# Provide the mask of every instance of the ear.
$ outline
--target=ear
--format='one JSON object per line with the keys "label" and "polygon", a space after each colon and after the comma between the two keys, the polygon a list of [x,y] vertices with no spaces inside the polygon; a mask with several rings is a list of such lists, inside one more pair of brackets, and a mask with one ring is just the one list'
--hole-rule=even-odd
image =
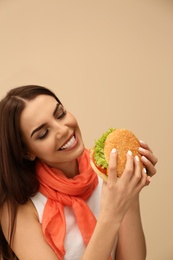
{"label": "ear", "polygon": [[36,157],[32,155],[30,155],[28,159],[31,161],[34,161]]}
{"label": "ear", "polygon": [[33,161],[35,160],[36,156],[34,156],[34,155],[30,153],[26,153],[25,155],[24,153],[24,158],[28,160]]}

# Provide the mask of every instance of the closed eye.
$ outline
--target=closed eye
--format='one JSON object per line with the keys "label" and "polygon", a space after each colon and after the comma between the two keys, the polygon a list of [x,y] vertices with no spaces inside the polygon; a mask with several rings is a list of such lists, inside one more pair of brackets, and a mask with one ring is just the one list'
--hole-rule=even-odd
{"label": "closed eye", "polygon": [[46,138],[46,137],[48,134],[49,130],[48,129],[44,131],[44,133],[39,136],[38,139],[41,140],[45,138]]}
{"label": "closed eye", "polygon": [[62,105],[59,105],[57,110],[55,114],[55,116],[58,120],[59,119],[63,118],[66,114],[67,112]]}
{"label": "closed eye", "polygon": [[[42,130],[37,139],[41,140],[45,138],[48,134],[49,133],[49,129],[45,128],[47,127],[47,123],[46,122],[42,124],[32,131],[31,136],[31,138],[34,134],[38,133],[38,131]],[[57,119],[62,119],[67,113],[63,106],[61,105],[63,104],[58,103],[55,108],[54,112],[53,113],[54,118]]]}
{"label": "closed eye", "polygon": [[61,119],[62,118],[66,115],[67,111],[65,110],[61,113],[62,114],[58,116],[57,119]]}
{"label": "closed eye", "polygon": [[[58,110],[56,111],[55,116],[57,119],[60,119],[64,117],[67,113],[67,112],[62,105],[60,105]],[[47,130],[46,128],[43,132],[43,133],[40,134],[38,138],[40,140],[42,140],[46,138],[49,132],[48,128]]]}

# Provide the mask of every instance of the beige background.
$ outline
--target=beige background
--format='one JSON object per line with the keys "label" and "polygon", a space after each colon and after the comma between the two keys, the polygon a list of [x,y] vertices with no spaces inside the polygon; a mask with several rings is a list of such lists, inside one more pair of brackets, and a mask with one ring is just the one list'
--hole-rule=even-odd
{"label": "beige background", "polygon": [[41,84],[49,87],[55,91],[67,108],[75,114],[80,124],[86,146],[90,147],[94,144],[94,140],[110,127],[122,127],[130,129],[141,139],[149,144],[159,159],[157,168],[158,174],[152,180],[151,185],[144,190],[141,195],[141,205],[142,217],[148,248],[148,255],[147,260],[173,260],[173,169],[172,163],[173,129],[173,120],[172,116],[173,106],[173,1],[131,0],[112,1],[106,0],[90,0],[86,1],[78,0],[61,1],[57,0],[0,0],[0,97],[4,95],[9,88],[25,84]]}

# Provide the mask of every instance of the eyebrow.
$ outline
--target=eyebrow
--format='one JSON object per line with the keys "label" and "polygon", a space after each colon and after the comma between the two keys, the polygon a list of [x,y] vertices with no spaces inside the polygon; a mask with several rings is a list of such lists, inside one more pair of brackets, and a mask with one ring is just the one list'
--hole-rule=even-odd
{"label": "eyebrow", "polygon": [[[38,131],[47,125],[47,123],[44,123],[42,124],[32,131],[31,136],[31,137]],[[55,116],[58,109],[61,104],[59,103],[57,103],[55,109],[53,113],[53,116]]]}

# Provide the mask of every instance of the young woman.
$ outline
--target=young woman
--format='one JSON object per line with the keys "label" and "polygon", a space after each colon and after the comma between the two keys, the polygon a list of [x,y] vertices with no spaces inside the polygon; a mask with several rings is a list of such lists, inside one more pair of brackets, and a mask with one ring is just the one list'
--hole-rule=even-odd
{"label": "young woman", "polygon": [[[145,168],[141,171],[138,158],[133,158],[131,152],[127,152],[127,161],[125,170],[121,178],[116,178],[116,165],[117,151],[113,149],[110,157],[107,183],[103,183],[90,167],[89,153],[83,143],[81,133],[77,122],[74,116],[64,108],[60,101],[52,91],[41,86],[29,85],[13,89],[0,101],[0,224],[0,255],[2,259],[39,260],[37,259],[48,260],[62,259],[69,260],[93,260],[97,259],[102,260],[111,259],[122,260],[143,260],[146,256],[146,245],[141,222],[139,204],[139,194],[142,189],[149,184],[151,176],[156,173],[155,165],[158,160],[153,154],[148,145],[141,141],[140,151]],[[150,174],[150,177],[146,174],[146,168]]]}

